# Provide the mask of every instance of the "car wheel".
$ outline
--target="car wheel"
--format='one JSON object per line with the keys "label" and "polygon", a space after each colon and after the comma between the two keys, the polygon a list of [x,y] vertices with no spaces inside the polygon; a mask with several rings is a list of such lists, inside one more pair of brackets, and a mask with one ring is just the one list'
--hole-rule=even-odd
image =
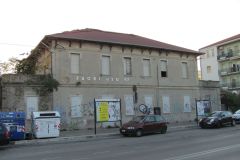
{"label": "car wheel", "polygon": [[139,137],[141,137],[143,134],[142,130],[140,129],[139,128],[136,132],[136,136]]}
{"label": "car wheel", "polygon": [[205,129],[206,127],[204,125],[200,125],[200,128]]}
{"label": "car wheel", "polygon": [[231,125],[231,126],[235,126],[236,124],[235,120],[232,120]]}
{"label": "car wheel", "polygon": [[160,132],[161,134],[165,134],[167,131],[167,127],[163,127],[165,128],[162,128]]}
{"label": "car wheel", "polygon": [[221,128],[222,126],[222,125],[219,121],[217,124],[217,128]]}

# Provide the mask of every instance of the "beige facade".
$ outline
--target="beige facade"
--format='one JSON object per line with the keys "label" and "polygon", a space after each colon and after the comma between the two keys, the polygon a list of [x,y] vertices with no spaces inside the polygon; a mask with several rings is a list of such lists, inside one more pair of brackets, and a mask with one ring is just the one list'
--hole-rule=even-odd
{"label": "beige facade", "polygon": [[[163,114],[169,122],[184,121],[193,121],[196,116],[196,100],[205,99],[210,99],[212,110],[219,110],[220,103],[219,88],[216,84],[206,86],[204,82],[199,83],[197,75],[197,58],[198,54],[192,53],[173,51],[165,49],[161,50],[151,49],[145,47],[114,44],[59,39],[52,39],[48,41],[48,47],[43,47],[40,54],[38,65],[39,67],[38,74],[52,73],[54,78],[60,82],[59,90],[53,92],[53,105],[47,109],[59,111],[62,117],[62,123],[64,128],[72,129],[83,128],[94,128],[94,98],[117,98],[121,99],[121,105],[122,121],[124,122],[136,115],[142,114],[139,110],[139,105],[144,104],[150,108],[152,114],[155,107],[160,107],[162,116]],[[111,125],[119,125],[119,122],[114,124],[98,124],[98,126]],[[41,41],[42,44],[46,45],[46,41]]]}

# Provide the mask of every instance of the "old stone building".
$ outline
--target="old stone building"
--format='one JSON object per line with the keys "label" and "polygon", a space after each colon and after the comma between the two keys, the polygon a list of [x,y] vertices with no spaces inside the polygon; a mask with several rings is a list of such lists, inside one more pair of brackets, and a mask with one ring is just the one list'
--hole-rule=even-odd
{"label": "old stone building", "polygon": [[[57,91],[54,91],[49,100],[46,110],[56,110],[61,113],[63,126],[67,128],[92,128],[94,121],[94,98],[117,98],[121,99],[121,110],[123,123],[135,115],[142,114],[138,108],[142,104],[148,106],[152,114],[155,107],[160,107],[161,114],[165,116],[169,122],[194,120],[196,116],[196,100],[203,99],[207,99],[211,101],[211,110],[218,110],[220,105],[219,87],[216,83],[212,84],[205,82],[199,82],[197,76],[197,56],[202,55],[199,52],[168,44],[135,35],[109,32],[93,29],[83,29],[49,35],[45,36],[36,47],[34,55],[38,57],[37,69],[37,75],[47,74],[51,74],[60,84]],[[21,109],[29,113],[34,110],[40,110],[41,106],[40,99],[33,89],[29,87],[29,90],[23,89],[21,93],[23,95],[17,104],[21,104]],[[2,95],[3,103],[1,110],[17,110],[20,108],[13,108],[9,99],[16,102],[16,96],[13,94],[7,94],[5,91],[14,86],[10,81],[7,85],[2,85],[3,89]]]}

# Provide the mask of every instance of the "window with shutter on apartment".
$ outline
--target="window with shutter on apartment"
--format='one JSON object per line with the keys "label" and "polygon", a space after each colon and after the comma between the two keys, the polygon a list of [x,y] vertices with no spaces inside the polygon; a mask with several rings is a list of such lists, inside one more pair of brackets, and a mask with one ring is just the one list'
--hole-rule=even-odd
{"label": "window with shutter on apartment", "polygon": [[160,60],[160,71],[161,77],[167,77],[167,61],[165,60]]}
{"label": "window with shutter on apartment", "polygon": [[143,59],[143,76],[150,76],[150,59]]}
{"label": "window with shutter on apartment", "polygon": [[75,53],[71,53],[71,73],[74,74],[79,74],[80,72],[80,54]]}
{"label": "window with shutter on apartment", "polygon": [[102,75],[110,75],[110,56],[104,55],[102,55],[101,62],[101,71]]}
{"label": "window with shutter on apartment", "polygon": [[182,78],[187,78],[188,76],[188,71],[187,62],[182,62]]}
{"label": "window with shutter on apartment", "polygon": [[124,71],[124,75],[132,75],[132,69],[131,58],[129,57],[124,57],[123,62]]}

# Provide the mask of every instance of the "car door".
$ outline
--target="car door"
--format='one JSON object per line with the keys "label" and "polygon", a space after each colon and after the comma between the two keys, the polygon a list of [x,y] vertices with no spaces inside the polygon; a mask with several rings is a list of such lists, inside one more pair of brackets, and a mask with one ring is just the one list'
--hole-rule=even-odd
{"label": "car door", "polygon": [[232,122],[232,113],[230,112],[226,112],[226,123],[231,124]]}
{"label": "car door", "polygon": [[228,123],[228,117],[226,113],[227,112],[222,112],[221,115],[222,120],[222,124],[225,125]]}
{"label": "car door", "polygon": [[155,127],[157,132],[161,131],[163,127],[164,129],[165,125],[165,119],[159,115],[157,115],[155,116],[156,120]]}
{"label": "car door", "polygon": [[153,116],[147,116],[145,119],[143,129],[145,134],[146,133],[150,133],[155,132],[155,117]]}

